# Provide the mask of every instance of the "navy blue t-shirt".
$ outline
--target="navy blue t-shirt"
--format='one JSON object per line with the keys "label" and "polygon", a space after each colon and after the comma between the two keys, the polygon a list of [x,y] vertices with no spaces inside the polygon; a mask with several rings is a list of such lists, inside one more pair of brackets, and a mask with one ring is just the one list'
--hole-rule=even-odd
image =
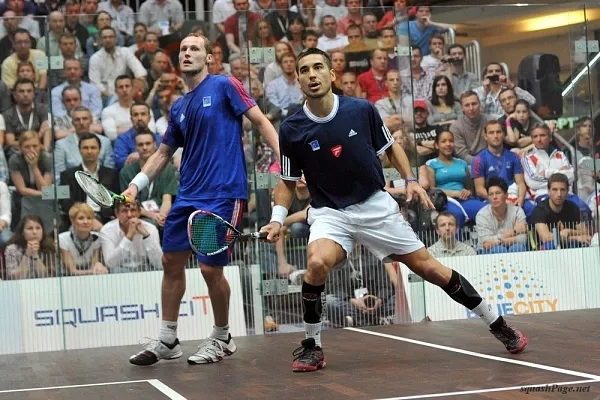
{"label": "navy blue t-shirt", "polygon": [[363,201],[379,190],[383,190],[385,182],[379,157],[394,141],[391,134],[384,124],[379,114],[372,104],[363,99],[334,95],[334,105],[330,114],[322,118],[313,115],[306,106],[284,121],[280,128],[280,140],[282,180],[298,180],[304,172],[312,200],[311,205],[316,208],[325,207],[340,209]]}
{"label": "navy blue t-shirt", "polygon": [[223,199],[247,199],[247,177],[242,138],[242,114],[256,104],[236,78],[216,75],[208,75],[199,86],[175,102],[171,108],[168,128],[162,142],[173,148],[183,147],[183,151],[180,172],[180,183],[178,198],[186,200]]}

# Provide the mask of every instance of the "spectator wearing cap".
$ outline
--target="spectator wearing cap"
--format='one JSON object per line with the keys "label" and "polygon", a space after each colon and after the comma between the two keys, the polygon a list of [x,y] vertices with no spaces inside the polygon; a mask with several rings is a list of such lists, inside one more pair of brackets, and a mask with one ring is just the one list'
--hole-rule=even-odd
{"label": "spectator wearing cap", "polygon": [[386,77],[385,75],[388,68],[388,52],[384,49],[375,49],[371,54],[370,64],[372,69],[358,76],[358,81],[361,91],[361,96],[369,101],[369,102],[374,103],[383,98],[389,96],[389,91],[385,81]]}
{"label": "spectator wearing cap", "polygon": [[511,204],[507,201],[508,196],[507,192],[508,188],[507,184],[499,175],[489,178],[485,186],[485,190],[488,195],[489,204],[483,207],[476,215],[476,223],[475,227],[478,234],[478,254],[493,254],[517,252],[522,252],[527,250],[527,223],[525,214],[523,210],[520,206]]}
{"label": "spectator wearing cap", "polygon": [[461,97],[461,105],[463,114],[450,126],[450,132],[454,133],[455,143],[455,154],[460,158],[464,160],[470,165],[477,154],[485,148],[487,144],[484,138],[486,122],[494,119],[482,113],[480,99],[474,91],[467,91]]}
{"label": "spectator wearing cap", "polygon": [[435,157],[435,140],[439,127],[428,123],[429,112],[428,107],[426,102],[422,100],[418,100],[413,102],[414,114],[414,126],[415,128],[414,139],[417,146],[418,161],[418,165],[423,165],[428,160]]}

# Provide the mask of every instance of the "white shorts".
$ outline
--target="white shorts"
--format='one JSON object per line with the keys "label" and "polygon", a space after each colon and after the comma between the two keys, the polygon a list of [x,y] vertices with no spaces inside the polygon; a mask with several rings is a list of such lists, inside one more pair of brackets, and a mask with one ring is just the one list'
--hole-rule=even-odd
{"label": "white shorts", "polygon": [[367,248],[382,261],[389,255],[404,255],[417,251],[425,246],[417,236],[410,225],[400,213],[398,205],[391,195],[384,191],[378,191],[366,200],[339,210],[326,207],[318,208],[309,208],[307,221],[310,226],[309,244],[319,239],[329,239],[337,243],[346,251],[346,255],[351,254],[356,240]]}

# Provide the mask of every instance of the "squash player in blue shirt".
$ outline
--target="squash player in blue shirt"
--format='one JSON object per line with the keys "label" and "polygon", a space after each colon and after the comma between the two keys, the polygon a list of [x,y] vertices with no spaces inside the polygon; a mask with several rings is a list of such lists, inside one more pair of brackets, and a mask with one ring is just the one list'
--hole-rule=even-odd
{"label": "squash player in blue shirt", "polygon": [[325,366],[325,359],[321,344],[321,296],[327,276],[331,268],[343,262],[358,240],[380,259],[400,261],[426,280],[442,288],[452,299],[480,316],[494,335],[512,353],[518,353],[526,347],[527,339],[521,332],[508,326],[502,317],[494,313],[486,302],[463,276],[443,265],[430,255],[409,225],[400,214],[397,203],[384,189],[385,182],[379,157],[385,152],[394,166],[407,181],[407,196],[409,201],[416,196],[425,207],[433,208],[431,201],[412,174],[411,166],[401,146],[395,142],[373,105],[362,99],[334,95],[331,89],[335,77],[329,56],[321,50],[314,48],[301,51],[296,63],[300,86],[307,99],[302,109],[282,123],[279,137],[281,154],[282,178],[275,190],[275,202],[271,222],[260,230],[268,233],[268,241],[276,242],[293,197],[296,182],[304,174],[312,199],[307,218],[310,228],[308,251],[308,267],[302,287],[305,330],[305,339],[294,353],[293,371],[314,371]]}
{"label": "squash player in blue shirt", "polygon": [[[138,192],[145,188],[169,162],[173,154],[179,147],[183,147],[180,184],[176,199],[167,217],[164,228],[163,244],[162,321],[158,339],[147,344],[145,349],[129,358],[131,363],[137,365],[151,365],[162,359],[175,359],[182,355],[181,347],[177,338],[177,323],[180,303],[185,291],[185,266],[192,252],[187,236],[187,221],[190,214],[198,209],[211,211],[229,221],[235,226],[239,224],[247,197],[247,178],[242,141],[242,114],[256,125],[268,144],[279,154],[277,134],[273,127],[236,78],[208,74],[207,65],[212,59],[210,42],[203,36],[190,34],[181,42],[179,58],[180,68],[190,92],[175,102],[171,108],[168,128],[157,152],[152,155],[124,193],[134,198]],[[202,274],[207,284],[215,321],[212,333],[187,360],[191,364],[214,363],[235,352],[236,347],[229,333],[228,321],[230,288],[223,274],[223,266],[229,262],[226,252],[210,257],[198,256]]]}

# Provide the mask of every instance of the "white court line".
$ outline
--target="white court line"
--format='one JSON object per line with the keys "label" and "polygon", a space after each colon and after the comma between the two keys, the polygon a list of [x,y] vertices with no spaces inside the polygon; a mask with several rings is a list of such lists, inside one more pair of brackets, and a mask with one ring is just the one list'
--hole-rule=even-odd
{"label": "white court line", "polygon": [[146,381],[153,386],[172,400],[187,400],[187,399],[168,386],[157,379],[153,379]]}
{"label": "white court line", "polygon": [[[561,382],[542,384],[538,384],[532,385],[507,387],[487,389],[443,393],[419,395],[408,396],[379,399],[375,400],[406,400],[427,398],[431,398],[453,396],[458,396],[472,394],[476,394],[506,391],[517,390],[521,390],[522,387],[526,387],[530,388],[535,387],[541,387],[557,385],[561,386],[574,385],[589,383],[598,383],[598,380],[583,380],[581,381]],[[531,391],[530,393],[534,394],[541,393]],[[578,392],[570,392],[574,394]]]}
{"label": "white court line", "polygon": [[130,381],[109,382],[103,383],[83,384],[75,385],[57,386],[51,387],[29,388],[24,389],[4,390],[0,391],[0,394],[22,392],[35,391],[52,390],[74,388],[85,387],[102,386],[117,385],[137,383],[148,383],[148,380],[134,380]]}
{"label": "white court line", "polygon": [[582,378],[591,379],[595,381],[600,381],[600,376],[576,371],[539,364],[525,361],[494,356],[460,349],[411,339],[393,335],[376,332],[351,327],[347,327],[343,329],[360,333],[372,335],[400,341],[457,353],[481,358],[513,364],[539,369]]}

